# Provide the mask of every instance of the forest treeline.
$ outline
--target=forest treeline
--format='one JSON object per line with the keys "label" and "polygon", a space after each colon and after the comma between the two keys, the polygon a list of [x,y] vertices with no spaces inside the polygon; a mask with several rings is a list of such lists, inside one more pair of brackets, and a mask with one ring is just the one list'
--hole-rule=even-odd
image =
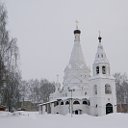
{"label": "forest treeline", "polygon": [[55,87],[53,82],[49,82],[49,81],[45,79],[40,80],[32,80],[26,81],[22,80],[21,71],[20,73],[19,64],[19,50],[17,44],[17,39],[10,36],[9,32],[7,29],[8,18],[7,14],[7,10],[2,2],[1,4],[0,2],[0,105],[5,106],[10,111],[15,108],[17,108],[17,103],[22,101],[24,100],[28,100],[32,102],[39,102],[43,101],[44,102],[48,101],[49,95],[49,94],[53,92]]}

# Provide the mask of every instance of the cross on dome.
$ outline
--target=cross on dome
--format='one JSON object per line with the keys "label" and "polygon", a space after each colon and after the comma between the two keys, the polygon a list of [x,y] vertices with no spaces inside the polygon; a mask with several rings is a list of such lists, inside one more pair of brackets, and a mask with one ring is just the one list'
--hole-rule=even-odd
{"label": "cross on dome", "polygon": [[76,22],[76,30],[78,30],[78,26],[79,22],[78,20],[74,21]]}

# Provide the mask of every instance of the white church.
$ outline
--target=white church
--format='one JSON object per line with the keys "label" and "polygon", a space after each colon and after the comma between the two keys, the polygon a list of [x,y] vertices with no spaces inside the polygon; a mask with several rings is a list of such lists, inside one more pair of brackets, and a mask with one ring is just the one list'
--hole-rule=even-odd
{"label": "white church", "polygon": [[43,103],[39,105],[39,112],[42,114],[46,113],[51,114],[60,114],[65,115],[70,113],[71,115],[74,114],[84,114],[84,113],[95,116],[102,116],[111,113],[115,113],[117,108],[116,101],[116,93],[115,80],[112,75],[111,77],[110,68],[110,64],[108,60],[101,41],[102,39],[100,35],[99,34],[98,41],[99,43],[97,49],[94,62],[93,65],[93,73],[92,77],[90,74],[90,70],[87,66],[84,59],[80,42],[80,36],[81,32],[78,28],[78,25],[74,31],[75,40],[74,38],[74,45],[71,54],[69,62],[64,71],[63,85],[62,89],[59,83],[56,83],[56,89],[54,93],[50,95],[50,99],[49,102]]}

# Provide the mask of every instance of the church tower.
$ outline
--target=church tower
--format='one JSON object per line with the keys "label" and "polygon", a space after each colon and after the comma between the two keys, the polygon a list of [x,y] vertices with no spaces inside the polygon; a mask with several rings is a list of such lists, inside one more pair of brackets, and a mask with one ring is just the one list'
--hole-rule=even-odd
{"label": "church tower", "polygon": [[[85,92],[85,88],[87,87],[88,83],[88,79],[90,75],[90,71],[87,66],[85,62],[81,46],[80,41],[80,36],[81,32],[78,28],[78,25],[76,25],[76,29],[74,31],[74,43],[70,58],[69,63],[66,67],[64,71],[64,79],[63,83],[65,92],[68,92],[69,88],[71,88],[75,90],[73,94],[76,96],[82,95],[81,92],[83,89],[83,95],[87,94],[87,92]],[[65,94],[65,96],[67,95],[69,94]]]}
{"label": "church tower", "polygon": [[46,113],[44,112],[55,114],[61,114],[65,115],[69,113],[70,113],[72,117],[72,114],[82,114],[86,113],[90,115],[97,116],[101,116],[106,115],[110,113],[115,113],[117,108],[116,103],[116,90],[115,81],[114,77],[111,76],[110,68],[110,64],[108,60],[102,44],[102,38],[99,33],[97,51],[95,57],[95,59],[93,65],[93,74],[94,75],[90,76],[90,71],[88,67],[85,62],[84,57],[81,46],[80,40],[80,36],[81,32],[78,28],[78,25],[76,25],[76,29],[74,31],[74,43],[69,61],[69,62],[64,71],[63,88],[59,88],[61,87],[58,80],[58,74],[57,77],[56,88],[54,93],[50,94],[50,98],[49,102],[44,103],[40,105],[40,109],[41,113]]}
{"label": "church tower", "polygon": [[110,65],[103,47],[101,42],[102,38],[99,33],[98,41],[99,39],[99,43],[98,46],[97,51],[93,65],[93,75],[91,79],[90,80],[90,108],[91,106],[90,113],[91,115],[100,116],[115,112],[116,112],[116,94],[115,81],[113,77],[111,76],[110,71]]}

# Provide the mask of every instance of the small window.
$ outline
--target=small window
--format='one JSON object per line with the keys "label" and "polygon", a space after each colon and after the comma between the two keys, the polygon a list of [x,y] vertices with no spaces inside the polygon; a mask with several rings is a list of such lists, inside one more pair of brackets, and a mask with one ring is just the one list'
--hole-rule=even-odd
{"label": "small window", "polygon": [[94,94],[97,95],[97,85],[94,85]]}
{"label": "small window", "polygon": [[99,74],[99,66],[97,66],[96,69],[96,74]]}
{"label": "small window", "polygon": [[111,94],[112,93],[111,88],[112,87],[108,84],[106,84],[105,87],[105,94]]}
{"label": "small window", "polygon": [[105,74],[106,74],[106,67],[104,66],[102,66],[102,73]]}
{"label": "small window", "polygon": [[73,104],[80,104],[79,101],[74,101]]}
{"label": "small window", "polygon": [[65,105],[69,105],[69,101],[67,101],[66,100]]}
{"label": "small window", "polygon": [[59,104],[64,105],[64,102],[63,101]]}
{"label": "small window", "polygon": [[83,104],[87,105],[88,104],[87,101],[83,101]]}
{"label": "small window", "polygon": [[103,59],[103,54],[101,56]]}

